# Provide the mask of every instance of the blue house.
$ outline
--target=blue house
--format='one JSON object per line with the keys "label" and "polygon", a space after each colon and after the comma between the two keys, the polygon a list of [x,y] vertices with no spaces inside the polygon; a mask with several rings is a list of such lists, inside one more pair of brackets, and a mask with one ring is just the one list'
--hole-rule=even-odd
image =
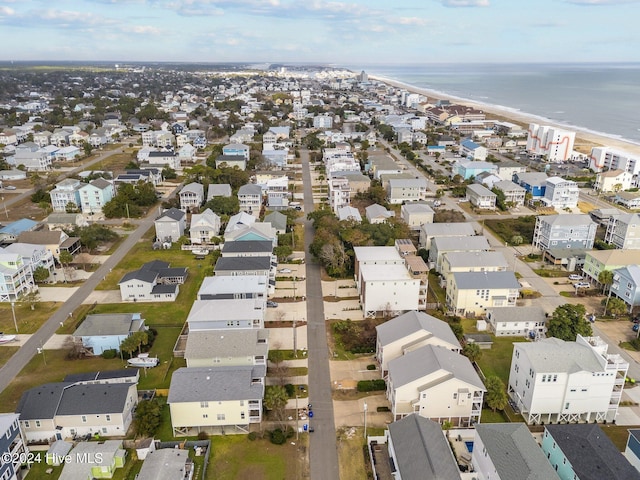
{"label": "blue house", "polygon": [[145,322],[140,313],[124,313],[120,314],[102,314],[88,315],[79,327],[73,334],[74,340],[82,342],[84,348],[93,352],[94,355],[100,355],[106,350],[119,350],[123,340],[133,333],[146,330]]}
{"label": "blue house", "polygon": [[640,306],[640,266],[636,265],[628,265],[628,266],[616,269],[613,272],[613,282],[610,289],[612,295],[617,297],[625,302],[630,312],[632,312],[634,307]]}
{"label": "blue house", "polygon": [[465,181],[472,177],[475,177],[481,173],[486,172],[493,173],[497,173],[498,168],[496,164],[482,161],[474,161],[465,159],[461,159],[453,165],[453,177],[457,174],[461,175]]}
{"label": "blue house", "polygon": [[521,186],[535,198],[542,198],[545,194],[548,176],[542,172],[525,172],[523,173],[515,173],[513,176],[513,182]]}
{"label": "blue house", "polygon": [[640,471],[640,429],[629,429],[629,435],[626,447],[624,454],[627,459],[636,469]]}
{"label": "blue house", "polygon": [[26,456],[27,451],[25,445],[19,426],[19,415],[14,413],[7,413],[5,414],[0,414],[0,456],[4,459],[0,463],[0,479],[19,480],[25,476],[27,471],[21,471],[22,461]]}
{"label": "blue house", "polygon": [[37,226],[39,222],[29,219],[23,218],[7,225],[0,229],[0,241],[15,241],[21,233],[34,230]]}
{"label": "blue house", "polygon": [[640,472],[634,468],[597,424],[556,424],[546,425],[542,441],[542,449],[551,465],[556,471],[561,480],[640,480]]}

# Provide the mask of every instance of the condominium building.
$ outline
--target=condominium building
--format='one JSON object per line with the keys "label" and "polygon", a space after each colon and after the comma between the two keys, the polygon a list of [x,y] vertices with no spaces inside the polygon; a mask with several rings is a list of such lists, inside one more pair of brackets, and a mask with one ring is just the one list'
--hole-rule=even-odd
{"label": "condominium building", "polygon": [[557,163],[567,161],[571,156],[575,139],[575,132],[565,130],[550,126],[533,123],[529,125],[526,151],[532,154],[543,156],[548,162]]}

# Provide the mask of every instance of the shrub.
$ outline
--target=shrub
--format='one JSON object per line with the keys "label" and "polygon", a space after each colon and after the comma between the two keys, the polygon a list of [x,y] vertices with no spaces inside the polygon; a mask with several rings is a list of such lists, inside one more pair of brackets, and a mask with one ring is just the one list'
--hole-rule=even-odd
{"label": "shrub", "polygon": [[102,356],[102,358],[107,359],[112,359],[116,358],[117,354],[117,350],[115,349],[111,349],[103,351]]}
{"label": "shrub", "polygon": [[197,438],[199,440],[207,440],[209,439],[209,435],[206,432],[202,431],[198,433]]}
{"label": "shrub", "polygon": [[367,370],[376,370],[376,365],[374,364],[371,364],[367,365]]}
{"label": "shrub", "polygon": [[386,406],[378,406],[377,408],[377,412],[390,412],[390,408]]}
{"label": "shrub", "polygon": [[285,443],[287,439],[285,434],[282,430],[278,428],[271,432],[270,433],[270,439],[271,443],[278,445],[281,445]]}
{"label": "shrub", "polygon": [[357,391],[361,392],[380,391],[386,389],[386,382],[382,379],[378,379],[374,380],[363,380],[358,382],[357,387]]}
{"label": "shrub", "polygon": [[248,434],[248,440],[253,441],[255,441],[258,437],[257,433],[254,431],[253,431]]}
{"label": "shrub", "polygon": [[285,388],[287,394],[290,398],[294,396],[295,394],[295,386],[292,384],[287,384],[286,383]]}

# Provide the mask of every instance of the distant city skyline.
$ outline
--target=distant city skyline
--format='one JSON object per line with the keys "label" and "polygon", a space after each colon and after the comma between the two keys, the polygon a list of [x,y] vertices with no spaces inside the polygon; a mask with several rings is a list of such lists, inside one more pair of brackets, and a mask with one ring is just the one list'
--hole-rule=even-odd
{"label": "distant city skyline", "polygon": [[640,13],[640,0],[362,0],[347,1],[305,0],[0,0],[0,40],[4,46],[0,61],[31,61],[63,60],[86,61],[249,62],[310,62],[346,65],[463,62],[639,62],[640,32],[635,25]]}

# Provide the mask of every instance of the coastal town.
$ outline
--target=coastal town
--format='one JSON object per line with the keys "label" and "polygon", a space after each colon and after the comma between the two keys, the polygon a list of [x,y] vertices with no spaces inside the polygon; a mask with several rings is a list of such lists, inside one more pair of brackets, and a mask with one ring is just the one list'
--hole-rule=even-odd
{"label": "coastal town", "polygon": [[528,121],[359,72],[320,66],[182,65],[139,63],[0,68],[0,449],[0,479],[313,479],[640,479],[640,209],[640,155],[636,148],[557,125]]}

